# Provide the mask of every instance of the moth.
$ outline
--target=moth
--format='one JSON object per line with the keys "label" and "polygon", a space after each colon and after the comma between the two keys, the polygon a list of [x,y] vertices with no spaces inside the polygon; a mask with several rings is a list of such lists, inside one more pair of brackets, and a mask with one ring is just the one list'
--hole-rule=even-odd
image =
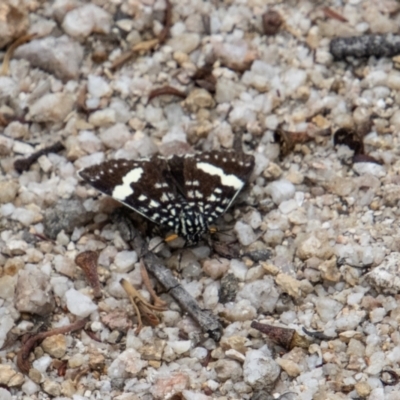
{"label": "moth", "polygon": [[118,159],[109,161],[83,169],[77,173],[89,184],[101,192],[115,199],[151,221],[167,228],[184,239],[188,245],[198,243],[204,234],[210,232],[212,224],[230,207],[237,196],[246,184],[253,170],[255,161],[253,156],[238,152],[230,151],[213,151],[194,154],[189,154],[182,156],[177,155],[167,158],[157,155],[137,160]]}

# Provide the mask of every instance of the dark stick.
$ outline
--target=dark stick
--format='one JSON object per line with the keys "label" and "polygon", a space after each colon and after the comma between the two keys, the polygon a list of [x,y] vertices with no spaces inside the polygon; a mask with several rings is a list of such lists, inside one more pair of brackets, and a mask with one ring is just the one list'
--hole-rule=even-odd
{"label": "dark stick", "polygon": [[194,298],[187,292],[171,273],[170,270],[163,266],[155,255],[151,253],[147,253],[143,258],[147,268],[152,275],[157,279],[178,303],[200,326],[204,332],[208,333],[211,338],[217,341],[220,340],[222,328],[216,317],[210,312],[201,309]]}
{"label": "dark stick", "polygon": [[217,318],[209,311],[202,310],[199,306],[194,298],[187,292],[173,275],[169,269],[162,265],[161,261],[152,253],[148,251],[146,243],[137,230],[133,226],[130,219],[123,215],[116,215],[116,221],[122,236],[128,241],[133,241],[133,246],[142,257],[147,269],[159,282],[177,302],[199,325],[203,332],[207,333],[210,337],[216,341],[220,340],[222,332],[222,327]]}
{"label": "dark stick", "polygon": [[379,57],[391,57],[400,54],[400,35],[395,35],[391,34],[385,35],[371,35],[367,35],[350,37],[336,38],[330,42],[330,51],[336,60],[343,60],[349,56],[360,58],[372,56]]}
{"label": "dark stick", "polygon": [[45,155],[51,153],[55,153],[63,150],[64,148],[63,144],[60,142],[56,142],[56,143],[48,147],[46,147],[30,155],[29,157],[15,160],[14,164],[14,168],[20,173],[29,169],[30,167],[40,156]]}

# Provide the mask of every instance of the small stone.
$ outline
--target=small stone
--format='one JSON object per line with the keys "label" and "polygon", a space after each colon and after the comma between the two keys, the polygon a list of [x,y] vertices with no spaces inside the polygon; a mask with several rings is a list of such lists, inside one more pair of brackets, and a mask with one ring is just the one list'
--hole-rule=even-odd
{"label": "small stone", "polygon": [[294,195],[296,190],[294,185],[289,181],[284,179],[280,179],[282,180],[274,181],[267,185],[266,189],[266,193],[270,195],[274,203],[277,205],[281,204],[283,201],[291,199]]}
{"label": "small stone", "polygon": [[247,351],[249,346],[251,346],[251,341],[243,336],[234,335],[227,338],[223,338],[221,341],[221,347],[225,350],[229,349],[233,349],[239,352],[244,355]]}
{"label": "small stone", "polygon": [[[55,270],[61,274],[67,276],[71,278],[74,278],[76,274],[76,266],[75,262],[68,257],[63,256],[58,254],[54,258],[53,262]],[[68,244],[70,240],[67,240],[66,244]]]}
{"label": "small stone", "polygon": [[108,83],[103,77],[95,75],[90,74],[89,76],[88,74],[88,82],[87,87],[88,93],[91,97],[98,98],[111,95],[112,91],[111,87]]}
{"label": "small stone", "polygon": [[[12,150],[14,144],[14,140],[5,136],[1,135],[0,136],[0,156],[6,156],[10,154]],[[1,85],[1,81],[0,83]]]}
{"label": "small stone", "polygon": [[[4,76],[0,76],[0,99],[3,100],[7,99],[11,97],[14,97],[19,93],[19,89],[17,89],[16,83],[12,78]],[[1,134],[0,137],[1,139]]]}
{"label": "small stone", "polygon": [[13,121],[5,127],[4,132],[5,135],[14,139],[23,139],[28,137],[29,135],[29,128],[27,124],[22,124],[21,122],[17,121]]}
{"label": "small stone", "polygon": [[27,378],[26,378],[24,383],[21,388],[24,392],[26,395],[31,396],[33,395],[40,390],[40,386],[31,380]]}
{"label": "small stone", "polygon": [[249,350],[246,354],[246,359],[243,368],[244,381],[254,389],[257,390],[269,390],[273,388],[275,383],[279,376],[280,372],[279,366],[272,358],[267,346],[264,346],[257,350]]}
{"label": "small stone", "polygon": [[24,155],[29,155],[33,153],[34,151],[34,147],[27,143],[24,143],[19,141],[15,141],[13,147],[13,151],[16,153]]}
{"label": "small stone", "polygon": [[9,180],[11,181],[4,181],[0,182],[0,204],[8,203],[13,202],[18,192],[19,188],[19,184],[16,182]]}
{"label": "small stone", "polygon": [[62,122],[66,117],[72,110],[74,105],[74,99],[72,95],[68,93],[50,93],[45,95],[39,99],[30,106],[29,112],[27,118],[28,120],[36,122]]}
{"label": "small stone", "polygon": [[93,218],[93,214],[84,208],[81,201],[70,199],[62,199],[54,205],[46,209],[43,222],[45,235],[52,239],[56,239],[59,232],[63,230],[67,233],[71,233],[78,226],[82,226]]}
{"label": "small stone", "polygon": [[91,131],[83,130],[79,133],[78,137],[79,143],[81,148],[86,152],[90,154],[97,152],[102,150],[103,146],[101,141],[95,133]]}
{"label": "small stone", "polygon": [[244,216],[244,221],[250,225],[252,229],[257,229],[261,226],[262,220],[261,215],[258,211],[254,210],[252,210]]}
{"label": "small stone", "polygon": [[230,272],[240,281],[245,281],[247,273],[248,273],[248,267],[242,262],[238,260],[234,259],[233,258],[230,262]]}
{"label": "small stone", "polygon": [[69,36],[82,39],[87,37],[92,33],[96,33],[109,34],[111,29],[112,18],[110,14],[101,8],[93,4],[87,4],[69,11],[65,16],[62,27]]}
{"label": "small stone", "polygon": [[24,260],[20,257],[12,257],[8,259],[7,260],[4,266],[4,274],[6,275],[13,276],[17,275],[19,270],[23,269],[25,265]]}
{"label": "small stone", "polygon": [[319,239],[318,239],[314,236],[310,236],[299,245],[297,249],[297,254],[300,259],[305,260],[312,257],[313,256],[317,256],[322,245],[322,244]]}
{"label": "small stone", "polygon": [[239,352],[233,349],[230,349],[225,352],[226,357],[228,358],[239,362],[242,363],[245,361],[245,356]]}
{"label": "small stone", "polygon": [[4,388],[0,388],[0,399],[3,400],[12,400],[12,396],[10,392]]}
{"label": "small stone", "polygon": [[126,310],[116,309],[112,311],[101,317],[101,321],[110,329],[114,331],[114,330],[122,332],[127,332],[132,326],[132,321]]}
{"label": "small stone", "polygon": [[113,126],[105,130],[100,134],[100,138],[104,145],[110,148],[114,149],[118,149],[122,148],[127,141],[131,138],[131,134],[125,124],[118,123]]}
{"label": "small stone", "polygon": [[213,98],[209,92],[204,89],[196,88],[191,91],[187,97],[184,102],[184,106],[191,112],[196,112],[200,109],[207,108],[212,108],[215,106],[215,102]]}
{"label": "small stone", "polygon": [[237,221],[235,225],[234,229],[237,235],[239,241],[242,245],[247,246],[256,241],[257,237],[253,230],[251,226],[243,222],[239,221]]}
{"label": "small stone", "polygon": [[386,314],[386,310],[382,307],[377,307],[371,311],[369,315],[370,319],[370,321],[374,324],[376,324],[382,321],[384,318]]}
{"label": "small stone", "polygon": [[230,321],[236,322],[237,321],[247,321],[256,318],[257,314],[257,309],[252,305],[250,301],[245,299],[246,300],[241,300],[234,303],[233,307],[228,309],[224,312],[224,316]]}
{"label": "small stone", "polygon": [[293,224],[296,225],[303,225],[307,223],[309,219],[308,218],[304,209],[298,209],[294,211],[293,211],[288,214],[288,221]]}
{"label": "small stone", "polygon": [[387,173],[386,171],[385,166],[370,162],[358,162],[353,164],[353,170],[359,175],[364,175],[369,174],[375,176],[379,178],[385,177]]}
{"label": "small stone", "polygon": [[115,110],[110,108],[106,108],[106,109],[96,111],[92,113],[89,117],[89,123],[97,127],[100,127],[109,126],[115,123],[116,121],[116,112]]}
{"label": "small stone", "polygon": [[14,209],[14,211],[11,216],[11,219],[18,221],[25,226],[28,227],[32,226],[33,224],[38,222],[42,219],[40,214],[36,212],[33,210],[20,207]]}
{"label": "small stone", "polygon": [[279,294],[272,277],[268,276],[264,276],[264,279],[258,281],[250,282],[246,283],[238,293],[237,296],[237,300],[244,299],[249,300],[254,307],[258,310],[263,313],[269,313],[273,312],[277,301],[279,297]]}
{"label": "small stone", "polygon": [[14,295],[16,283],[16,278],[13,276],[5,275],[1,277],[0,278],[0,298],[5,299],[11,299]]}
{"label": "small stone", "polygon": [[65,82],[73,79],[77,79],[79,75],[79,69],[82,62],[84,53],[83,48],[79,43],[64,35],[59,37],[50,36],[30,41],[17,48],[14,54],[14,58],[28,60],[33,67],[40,68],[53,74],[58,78]]}
{"label": "small stone", "polygon": [[222,381],[226,381],[226,380],[230,379],[234,382],[240,381],[238,380],[242,378],[243,373],[242,368],[239,362],[232,360],[227,359],[223,359],[217,361],[214,366],[214,369],[216,373],[218,378]]}
{"label": "small stone", "polygon": [[51,380],[48,379],[43,382],[42,387],[45,392],[52,396],[59,396],[61,392],[61,389],[60,384],[52,380]]}
{"label": "small stone", "polygon": [[76,316],[84,318],[89,316],[93,312],[97,310],[97,306],[92,301],[89,297],[72,288],[65,293],[66,304],[69,311]]}
{"label": "small stone", "polygon": [[146,345],[140,347],[139,351],[142,355],[142,359],[147,360],[161,360],[164,348],[166,344],[167,343],[163,340],[155,340],[153,344]]}
{"label": "small stone", "polygon": [[40,270],[36,268],[28,271],[23,269],[19,271],[14,302],[18,311],[36,314],[42,316],[47,316],[54,309],[55,303],[52,294],[49,276],[40,271]]}
{"label": "small stone", "polygon": [[64,397],[62,398],[65,399],[65,397],[69,398],[67,399],[73,398],[74,395],[76,395],[76,384],[73,380],[69,379],[66,379],[61,382],[61,393]]}
{"label": "small stone", "polygon": [[196,33],[186,32],[171,38],[168,40],[167,45],[171,47],[175,51],[179,51],[183,53],[189,54],[193,51],[199,46],[200,42],[200,35]]}
{"label": "small stone", "polygon": [[91,369],[98,370],[102,370],[100,369],[104,368],[105,362],[105,357],[103,354],[99,353],[99,350],[92,349],[89,355],[89,361],[88,363]]}
{"label": "small stone", "polygon": [[56,335],[55,335],[45,338],[41,345],[44,351],[50,355],[51,356],[57,358],[61,358],[65,355],[66,351],[66,339],[64,335],[60,334]]}
{"label": "small stone", "polygon": [[182,341],[183,340],[178,340],[176,341],[170,341],[167,343],[174,352],[175,354],[180,355],[181,355],[188,352],[191,348],[192,344],[190,340]]}
{"label": "small stone", "polygon": [[284,232],[278,229],[270,229],[272,230],[267,230],[267,232],[263,235],[263,239],[266,244],[270,245],[274,245],[281,244],[284,237]]}
{"label": "small stone", "polygon": [[208,259],[204,261],[202,267],[204,272],[213,279],[216,280],[222,277],[227,271],[229,267],[229,260],[221,258],[217,259]]}
{"label": "small stone", "polygon": [[326,323],[330,321],[334,320],[337,315],[341,310],[343,307],[343,305],[337,301],[333,299],[326,297],[319,297],[317,301],[316,302],[316,309],[322,321]]}
{"label": "small stone", "polygon": [[3,251],[7,254],[11,256],[21,255],[25,254],[28,248],[28,244],[23,240],[22,240],[13,239],[8,241],[3,249]]}
{"label": "small stone", "polygon": [[70,357],[68,361],[68,366],[71,368],[78,368],[82,366],[85,363],[86,359],[85,355],[81,354],[82,353],[77,353]]}
{"label": "small stone", "polygon": [[4,364],[0,364],[0,383],[1,385],[12,386],[21,386],[24,380],[24,376],[20,373],[13,369],[11,365]]}
{"label": "small stone", "polygon": [[151,393],[154,399],[162,399],[171,398],[174,393],[180,393],[184,390],[189,387],[190,383],[190,379],[187,373],[180,372],[167,372],[169,373],[160,374],[156,376],[151,388]]}
{"label": "small stone", "polygon": [[29,371],[29,378],[34,382],[38,384],[44,382],[44,378],[42,373],[36,369],[35,368],[31,368]]}
{"label": "small stone", "polygon": [[147,361],[142,361],[139,353],[133,348],[129,348],[120,354],[111,364],[108,368],[107,374],[111,378],[122,378],[126,379],[128,378],[135,377],[141,370],[147,366]]}
{"label": "small stone", "polygon": [[246,41],[242,40],[238,40],[234,42],[215,42],[214,47],[214,51],[217,58],[220,59],[222,64],[229,68],[233,70],[242,72],[247,70],[251,65],[253,61],[257,58],[257,52],[251,49]]}
{"label": "small stone", "polygon": [[238,98],[243,91],[245,91],[245,87],[241,83],[233,81],[229,79],[219,78],[216,84],[216,89],[215,100],[218,104],[231,102],[233,99]]}
{"label": "small stone", "polygon": [[302,293],[301,292],[301,283],[296,279],[287,274],[281,273],[276,276],[275,281],[276,279],[276,284],[281,288],[283,292],[288,294],[296,299],[301,297]]}
{"label": "small stone", "polygon": [[[53,360],[49,355],[45,354],[44,355],[40,357],[33,361],[31,370],[29,371],[35,370],[40,373],[45,375],[47,370],[51,364]],[[38,348],[38,355],[40,349]]]}
{"label": "small stone", "polygon": [[278,358],[276,361],[277,363],[289,376],[294,378],[301,374],[302,370],[302,369],[298,364],[293,361],[288,359]]}
{"label": "small stone", "polygon": [[362,398],[367,398],[370,394],[372,390],[372,389],[368,382],[362,381],[364,382],[357,382],[354,387],[358,395]]}
{"label": "small stone", "polygon": [[329,260],[327,260],[321,263],[318,267],[318,269],[321,273],[321,277],[331,282],[339,282],[341,277],[341,274],[337,266],[337,261],[336,257],[333,257]]}

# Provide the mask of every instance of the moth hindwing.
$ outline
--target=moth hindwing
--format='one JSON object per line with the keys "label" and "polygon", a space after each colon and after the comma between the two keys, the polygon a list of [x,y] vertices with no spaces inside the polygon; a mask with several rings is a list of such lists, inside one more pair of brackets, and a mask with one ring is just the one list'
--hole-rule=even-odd
{"label": "moth hindwing", "polygon": [[130,160],[119,159],[109,161],[83,169],[78,173],[82,178],[96,189],[114,198],[155,223],[167,227],[186,240],[189,244],[198,242],[204,233],[208,232],[211,224],[228,209],[246,183],[254,167],[254,157],[243,153],[236,153],[228,151],[213,151],[203,153],[180,156],[174,156],[168,159],[158,156],[154,156],[150,159]]}

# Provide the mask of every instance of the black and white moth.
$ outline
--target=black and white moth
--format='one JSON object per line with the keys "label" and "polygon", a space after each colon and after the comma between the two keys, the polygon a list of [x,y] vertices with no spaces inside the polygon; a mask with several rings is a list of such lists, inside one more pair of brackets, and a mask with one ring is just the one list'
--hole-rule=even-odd
{"label": "black and white moth", "polygon": [[133,160],[120,159],[107,161],[98,165],[91,166],[79,171],[79,175],[88,183],[101,192],[112,197],[153,222],[166,227],[185,239],[187,244],[196,244],[205,233],[209,232],[211,226],[231,205],[248,180],[254,168],[254,157],[243,153],[230,151],[212,151],[196,154],[189,154],[182,156],[173,156],[168,159],[158,155],[148,158]]}

